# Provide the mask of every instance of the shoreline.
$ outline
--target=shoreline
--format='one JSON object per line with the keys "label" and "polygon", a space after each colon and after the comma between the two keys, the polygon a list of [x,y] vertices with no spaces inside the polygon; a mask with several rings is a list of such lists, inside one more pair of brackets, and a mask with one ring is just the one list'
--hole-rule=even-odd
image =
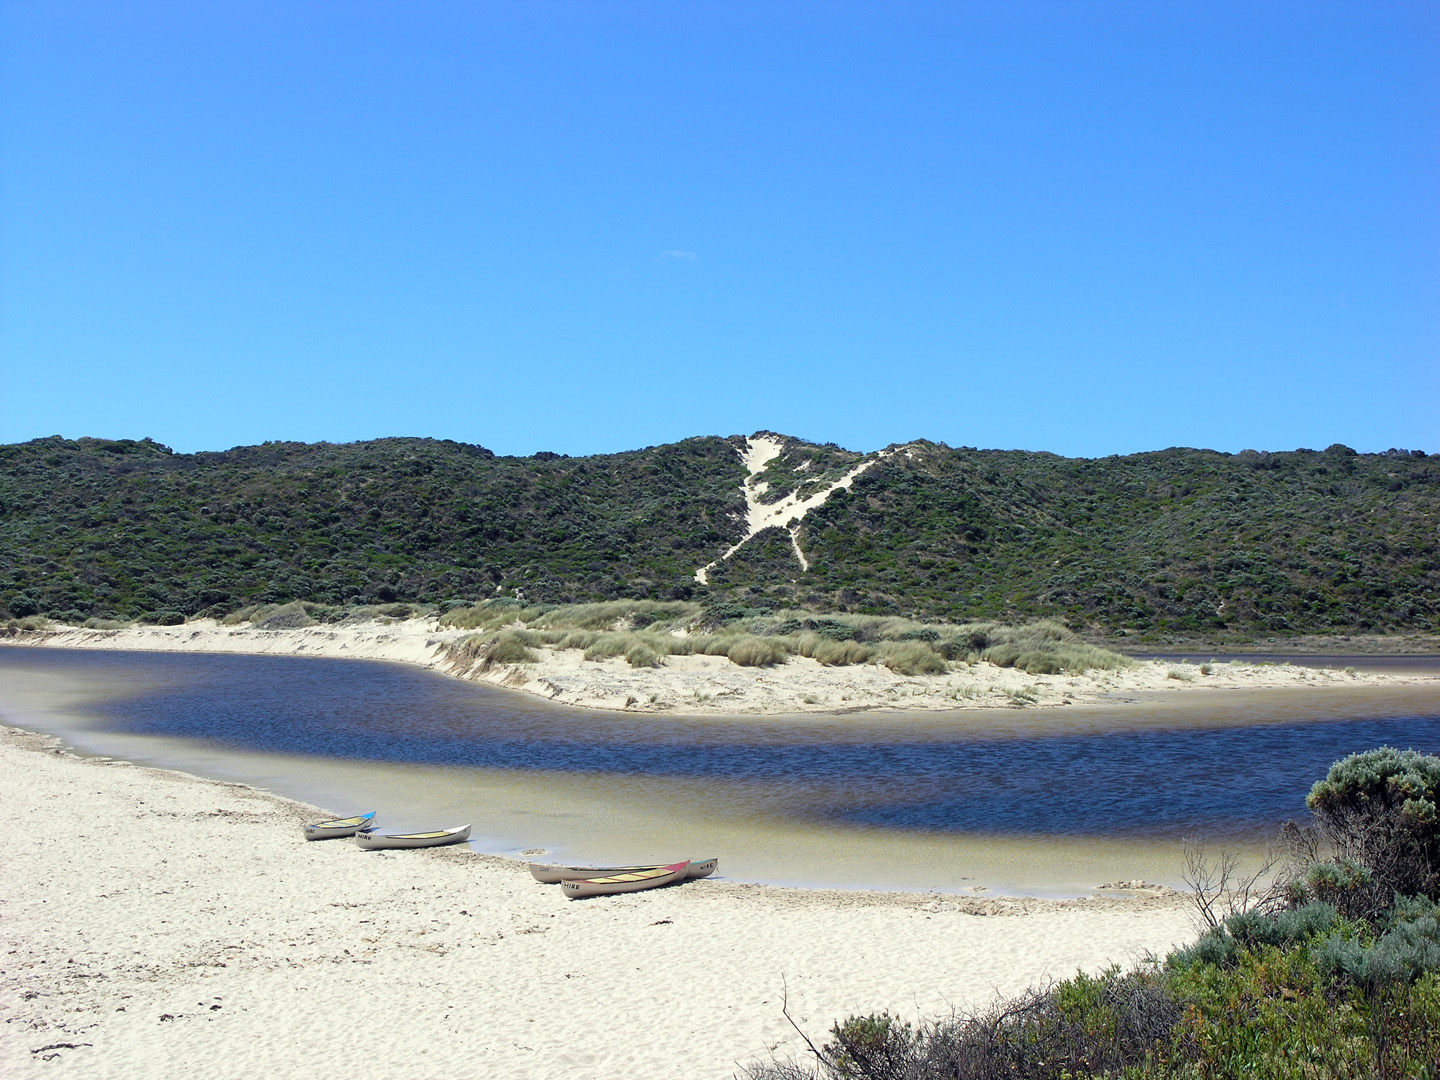
{"label": "shoreline", "polygon": [[[0,777],[16,839],[7,846],[0,993],[9,1020],[0,1030],[0,1072],[17,1078],[52,1074],[55,1063],[79,1077],[207,1075],[305,1077],[496,1075],[532,1077],[619,1072],[638,1077],[674,1075],[674,1047],[684,1045],[687,1075],[729,1077],[737,1063],[803,1049],[781,1011],[781,998],[812,1039],[848,1013],[886,1009],[914,1020],[985,1002],[1044,979],[1137,959],[1194,937],[1188,898],[1164,889],[1068,900],[789,888],[709,879],[645,893],[576,902],[532,881],[522,862],[456,847],[414,852],[362,852],[343,841],[305,843],[297,826],[331,812],[237,783],[73,753],[56,737],[0,728]],[[316,1023],[317,1007],[363,999],[366,1013],[406,1016],[379,1041],[360,1038],[352,1023]]]}
{"label": "shoreline", "polygon": [[660,668],[632,668],[621,658],[585,661],[580,651],[536,647],[537,662],[466,670],[451,663],[444,648],[468,638],[470,630],[441,630],[432,618],[313,625],[294,629],[262,630],[247,626],[223,627],[208,619],[176,626],[134,626],[119,630],[64,629],[9,632],[0,643],[27,647],[301,656],[402,662],[579,708],[675,715],[836,715],[876,711],[935,712],[1047,708],[1169,698],[1217,689],[1255,690],[1367,686],[1440,685],[1440,676],[1329,670],[1289,664],[1257,665],[1240,663],[1184,664],[1169,660],[1142,660],[1126,670],[1088,672],[1082,675],[1034,675],[985,663],[957,664],[945,675],[903,676],[873,664],[829,668],[803,656],[772,667],[739,667],[723,656],[670,656]]}

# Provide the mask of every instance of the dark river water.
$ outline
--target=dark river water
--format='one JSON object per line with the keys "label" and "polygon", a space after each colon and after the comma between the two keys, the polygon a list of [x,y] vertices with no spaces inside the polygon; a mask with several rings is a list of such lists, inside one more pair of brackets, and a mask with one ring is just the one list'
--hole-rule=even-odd
{"label": "dark river water", "polygon": [[[755,809],[819,822],[912,831],[1020,836],[1094,836],[1160,839],[1200,832],[1222,837],[1258,838],[1302,812],[1309,786],[1341,755],[1382,744],[1440,753],[1440,698],[1403,708],[1376,698],[1374,716],[1314,708],[1290,718],[1256,705],[1205,716],[1127,706],[1108,723],[1092,709],[1079,726],[1055,711],[1018,733],[1003,716],[976,725],[927,716],[818,722],[811,718],[681,719],[582,711],[396,664],[311,658],[0,649],[0,679],[17,672],[85,678],[109,688],[83,709],[93,730],[205,744],[215,749],[331,760],[454,767],[515,773],[576,774],[691,782],[743,792]],[[1435,660],[1410,660],[1410,667],[1438,669]]]}

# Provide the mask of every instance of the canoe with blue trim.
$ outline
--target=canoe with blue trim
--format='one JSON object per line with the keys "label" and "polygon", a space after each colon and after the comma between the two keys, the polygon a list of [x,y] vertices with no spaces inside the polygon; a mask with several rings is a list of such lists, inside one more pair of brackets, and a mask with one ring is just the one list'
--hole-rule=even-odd
{"label": "canoe with blue trim", "polygon": [[376,815],[375,810],[368,813],[347,818],[333,819],[303,826],[305,840],[319,840],[354,836],[359,830],[372,826]]}
{"label": "canoe with blue trim", "polygon": [[357,831],[355,835],[357,846],[364,849],[410,849],[434,847],[465,842],[470,836],[471,826],[468,824],[450,829],[404,834],[383,834],[372,828]]}
{"label": "canoe with blue trim", "polygon": [[570,899],[634,892],[670,884],[686,878],[690,864],[688,860],[665,866],[608,876],[565,881],[561,883],[562,892]]}

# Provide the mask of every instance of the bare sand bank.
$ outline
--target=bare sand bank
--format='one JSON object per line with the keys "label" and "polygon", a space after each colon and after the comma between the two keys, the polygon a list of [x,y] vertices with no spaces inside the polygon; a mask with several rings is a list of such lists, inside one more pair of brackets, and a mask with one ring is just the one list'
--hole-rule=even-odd
{"label": "bare sand bank", "polygon": [[[536,647],[538,662],[473,669],[463,676],[578,707],[679,714],[750,714],[843,713],[864,710],[946,711],[981,708],[1027,708],[1120,702],[1163,695],[1202,694],[1208,690],[1313,689],[1327,687],[1440,685],[1440,679],[1427,675],[1324,670],[1288,664],[1179,664],[1167,661],[1141,661],[1131,668],[1074,675],[1035,675],[982,662],[934,676],[903,676],[874,664],[830,667],[798,655],[772,668],[739,667],[723,656],[669,656],[659,668],[631,668],[622,657],[586,662],[581,651]],[[36,632],[18,631],[0,640],[2,644],[123,650],[268,654],[400,661],[450,673],[444,646],[464,639],[469,631],[439,628],[434,618],[399,621],[379,620],[266,631],[246,625],[227,627],[205,620],[172,627],[134,626],[119,630],[60,629]]]}
{"label": "bare sand bank", "polygon": [[67,754],[55,740],[6,728],[0,736],[0,805],[10,827],[0,853],[0,1012],[0,1076],[286,1078],[669,1076],[729,1077],[739,1061],[798,1052],[798,1039],[780,1012],[787,984],[791,1014],[814,1036],[844,1015],[886,1008],[906,1017],[943,1014],[1043,980],[1165,949],[1194,935],[1185,901],[1161,891],[1075,901],[1005,900],[919,894],[807,891],[708,880],[643,894],[576,902],[532,881],[520,863],[456,848],[416,852],[362,852],[346,841],[306,844],[297,826],[323,812],[248,787]]}

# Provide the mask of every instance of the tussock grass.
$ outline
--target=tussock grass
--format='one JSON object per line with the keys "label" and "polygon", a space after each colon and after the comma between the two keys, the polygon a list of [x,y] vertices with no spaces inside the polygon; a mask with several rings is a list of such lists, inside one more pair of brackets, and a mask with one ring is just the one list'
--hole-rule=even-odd
{"label": "tussock grass", "polygon": [[440,627],[485,630],[496,629],[516,621],[525,605],[509,597],[488,600],[472,606],[455,608],[443,615],[438,622]]}
{"label": "tussock grass", "polygon": [[623,632],[611,632],[598,635],[593,643],[585,649],[583,659],[587,661],[601,660],[624,655],[636,640],[633,635]]}
{"label": "tussock grass", "polygon": [[251,622],[253,627],[260,630],[276,630],[302,628],[314,624],[316,620],[311,617],[302,603],[294,602],[281,606],[271,608],[262,615],[252,616]]}
{"label": "tussock grass", "polygon": [[868,663],[873,658],[875,650],[872,646],[855,641],[838,641],[819,639],[810,649],[808,654],[820,663],[827,666],[844,666]]}
{"label": "tussock grass", "polygon": [[880,649],[878,663],[901,675],[911,676],[944,674],[949,668],[945,658],[924,642],[912,641],[908,642],[886,642]]}
{"label": "tussock grass", "polygon": [[99,630],[117,630],[129,628],[131,623],[121,620],[93,617],[85,620],[83,628]]}
{"label": "tussock grass", "polygon": [[42,631],[50,629],[52,625],[51,620],[42,615],[31,615],[20,618],[10,618],[3,623],[4,627],[12,631]]}
{"label": "tussock grass", "polygon": [[785,642],[772,638],[746,636],[734,640],[726,654],[731,661],[739,666],[760,667],[783,663],[789,658],[790,652]]}
{"label": "tussock grass", "polygon": [[474,633],[461,641],[444,646],[446,657],[445,661],[452,674],[463,676],[478,667],[483,672],[499,665],[536,662],[538,658],[525,634],[512,631],[505,631],[497,634]]}
{"label": "tussock grass", "polygon": [[[439,620],[442,626],[522,633],[528,646],[583,650],[586,661],[628,656],[632,647],[641,646],[659,660],[674,655],[724,655],[740,666],[769,666],[799,655],[829,666],[879,663],[907,677],[945,674],[952,662],[971,664],[983,661],[1037,675],[1121,669],[1134,663],[1117,653],[1084,642],[1061,623],[1045,620],[1015,627],[997,623],[931,624],[894,616],[827,614],[789,610],[767,615],[732,605],[703,606],[683,601],[619,600],[590,604],[530,605],[506,596],[452,609]],[[269,612],[239,611],[231,619],[265,617]]]}
{"label": "tussock grass", "polygon": [[643,640],[635,640],[625,651],[624,655],[627,663],[633,668],[652,667],[660,667],[660,655]]}
{"label": "tussock grass", "polygon": [[498,635],[491,646],[484,662],[487,667],[503,664],[534,663],[537,658],[525,636],[511,631],[505,631]]}
{"label": "tussock grass", "polygon": [[563,605],[549,609],[535,616],[532,625],[542,628],[549,627],[600,631],[626,629],[638,629],[662,623],[677,623],[693,617],[701,611],[698,604],[676,601],[669,602],[646,600],[617,600],[596,603]]}

